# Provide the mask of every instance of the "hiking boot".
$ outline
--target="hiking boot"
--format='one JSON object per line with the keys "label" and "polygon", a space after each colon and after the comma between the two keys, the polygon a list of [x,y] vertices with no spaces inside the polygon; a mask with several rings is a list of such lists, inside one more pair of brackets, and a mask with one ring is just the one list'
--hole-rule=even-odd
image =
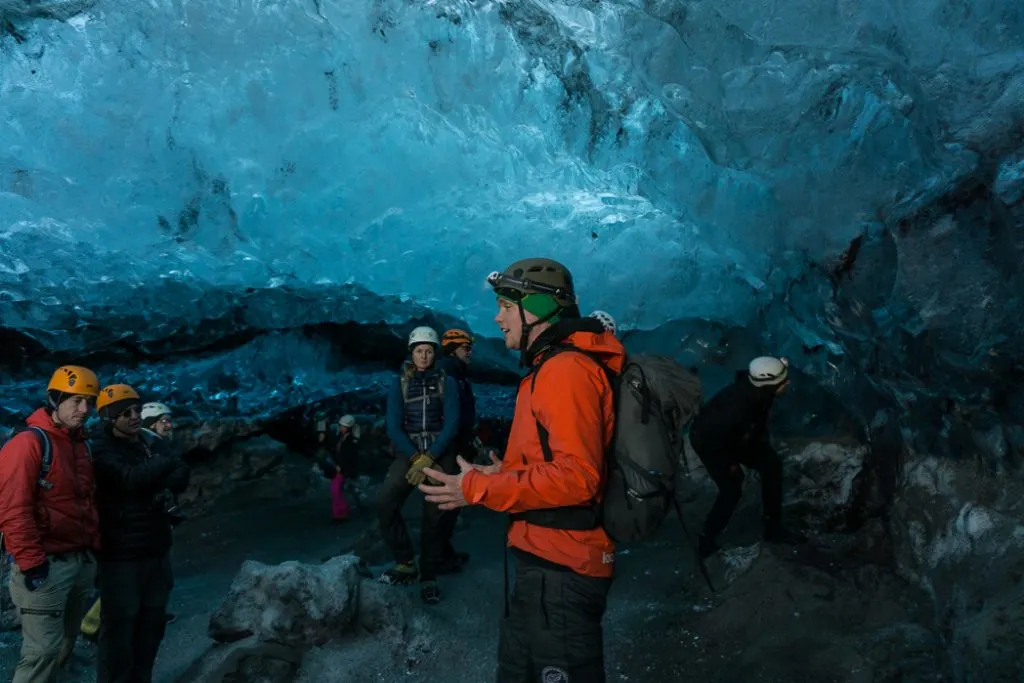
{"label": "hiking boot", "polygon": [[808,540],[807,536],[799,532],[787,528],[777,523],[770,523],[765,526],[764,540],[769,543],[796,545],[806,543]]}
{"label": "hiking boot", "polygon": [[421,598],[425,604],[432,605],[438,604],[440,601],[440,592],[436,581],[429,580],[421,582]]}
{"label": "hiking boot", "polygon": [[706,559],[719,551],[719,547],[714,538],[701,534],[699,538],[698,551],[701,559]]}
{"label": "hiking boot", "polygon": [[414,583],[418,578],[418,572],[415,564],[409,563],[401,563],[395,565],[390,569],[382,573],[378,579],[379,582],[387,585],[408,585]]}

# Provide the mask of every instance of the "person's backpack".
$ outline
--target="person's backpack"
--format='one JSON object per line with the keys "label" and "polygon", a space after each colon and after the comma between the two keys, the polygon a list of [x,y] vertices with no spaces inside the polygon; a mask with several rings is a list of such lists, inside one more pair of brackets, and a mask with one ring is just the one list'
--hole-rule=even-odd
{"label": "person's backpack", "polygon": [[[37,479],[38,486],[48,490],[53,488],[53,484],[47,479],[52,466],[52,446],[46,431],[39,427],[33,426],[28,426],[25,431],[30,431],[34,433],[39,441],[41,452],[40,470]],[[16,436],[18,432],[8,438],[8,442]]]}
{"label": "person's backpack", "polygon": [[[607,457],[607,477],[601,506],[579,506],[525,512],[512,516],[538,525],[571,530],[586,530],[602,526],[615,542],[626,544],[646,538],[657,530],[668,513],[675,505],[675,490],[683,441],[683,431],[702,406],[702,387],[698,377],[670,357],[650,355],[627,356],[620,374],[610,370],[598,356],[572,346],[560,346],[547,355],[533,371],[531,388],[545,362],[558,353],[569,352],[581,353],[592,359],[605,371],[613,391],[615,411],[614,436]],[[547,430],[536,421],[545,461],[553,461]]]}
{"label": "person's backpack", "polygon": [[[41,453],[40,471],[37,477],[37,485],[41,488],[48,490],[53,489],[53,483],[48,480],[48,476],[52,467],[52,445],[46,431],[39,427],[33,426],[28,426],[25,431],[30,431],[35,433],[40,443]],[[3,540],[3,534],[0,534],[0,550],[6,558],[7,553]],[[92,454],[90,442],[84,441],[90,459]],[[21,432],[17,432],[6,441],[8,442]]]}

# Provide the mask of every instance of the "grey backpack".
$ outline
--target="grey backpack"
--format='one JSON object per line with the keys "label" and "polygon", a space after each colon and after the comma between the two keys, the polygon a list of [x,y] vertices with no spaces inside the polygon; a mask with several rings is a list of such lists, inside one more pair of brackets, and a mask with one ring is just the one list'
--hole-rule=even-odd
{"label": "grey backpack", "polygon": [[[675,489],[680,458],[683,447],[683,431],[702,406],[702,388],[699,378],[672,358],[652,355],[627,356],[620,374],[612,372],[598,356],[572,346],[560,346],[549,353],[533,371],[533,385],[544,363],[558,353],[573,352],[588,356],[604,370],[612,388],[615,408],[614,436],[607,457],[607,478],[601,505],[590,505],[531,511],[512,516],[540,526],[574,530],[586,530],[602,526],[614,541],[625,544],[644,539],[657,530],[668,513],[675,505]],[[553,461],[547,430],[538,421],[537,425],[545,461]]]}

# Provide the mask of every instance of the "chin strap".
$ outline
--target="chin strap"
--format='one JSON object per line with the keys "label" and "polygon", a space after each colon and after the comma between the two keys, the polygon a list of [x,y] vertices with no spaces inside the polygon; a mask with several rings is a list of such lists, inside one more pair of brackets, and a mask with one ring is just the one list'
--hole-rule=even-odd
{"label": "chin strap", "polygon": [[533,323],[527,323],[524,308],[520,300],[517,305],[521,324],[522,331],[520,339],[520,365],[525,368],[530,366],[528,349],[530,333],[535,326],[547,321],[561,313],[561,309],[556,309],[542,318],[540,318]]}
{"label": "chin strap", "polygon": [[527,359],[528,355],[528,346],[529,334],[533,326],[527,323],[523,306],[521,300],[517,305],[519,315],[521,322],[520,353],[520,366],[527,368],[529,364]]}

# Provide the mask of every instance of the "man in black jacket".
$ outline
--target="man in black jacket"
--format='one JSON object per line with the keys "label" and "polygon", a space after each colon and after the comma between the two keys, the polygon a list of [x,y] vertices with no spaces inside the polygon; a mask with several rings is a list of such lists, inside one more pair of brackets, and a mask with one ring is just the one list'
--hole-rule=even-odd
{"label": "man in black jacket", "polygon": [[[473,347],[475,340],[468,332],[458,328],[447,330],[442,337],[442,357],[438,364],[448,375],[454,378],[458,387],[460,407],[459,418],[459,430],[455,440],[456,452],[468,461],[474,462],[477,456],[476,437],[476,407],[475,396],[472,384],[468,377],[468,367],[471,362]],[[445,512],[442,521],[442,532],[446,539],[443,563],[439,569],[439,573],[446,574],[460,571],[462,567],[469,559],[469,553],[456,551],[451,543],[454,534],[460,509]]]}
{"label": "man in black jacket", "polygon": [[102,603],[97,683],[150,683],[155,659],[166,628],[166,609],[174,583],[169,555],[172,539],[171,522],[165,504],[165,490],[180,494],[187,486],[190,472],[184,462],[163,450],[157,440],[150,445],[140,437],[142,402],[135,390],[126,385],[115,385],[102,389],[96,405],[105,422],[93,446],[101,536],[100,581]]}
{"label": "man in black jacket", "polygon": [[727,525],[741,498],[744,475],[741,465],[760,471],[762,484],[762,500],[765,540],[772,542],[801,542],[806,540],[802,535],[786,529],[781,522],[782,500],[782,460],[770,445],[767,424],[770,410],[777,395],[781,394],[789,384],[788,363],[785,359],[765,356],[754,359],[746,371],[737,372],[735,382],[714,395],[694,420],[690,433],[691,445],[719,489],[717,498],[705,521],[699,544],[701,557],[707,557],[719,550],[715,540]]}

